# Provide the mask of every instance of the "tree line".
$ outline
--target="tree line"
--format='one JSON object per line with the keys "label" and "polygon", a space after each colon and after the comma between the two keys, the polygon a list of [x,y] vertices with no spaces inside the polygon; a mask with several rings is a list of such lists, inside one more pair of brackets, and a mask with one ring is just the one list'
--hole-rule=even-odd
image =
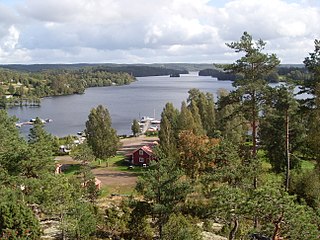
{"label": "tree line", "polygon": [[39,98],[47,96],[53,96],[84,93],[85,89],[89,87],[96,87],[129,84],[136,79],[128,73],[116,72],[111,72],[104,69],[100,69],[91,67],[85,67],[87,68],[73,69],[47,70],[39,72],[21,72],[4,69],[0,69],[0,107],[4,107],[7,105],[30,105],[31,100],[34,99],[39,103]]}
{"label": "tree line", "polygon": [[[299,67],[291,66],[277,66],[276,68],[265,76],[264,77],[266,81],[270,83],[287,82],[294,82],[295,84],[299,84],[305,80],[310,78],[313,76],[307,70],[307,68],[303,66]],[[215,64],[213,65],[217,68],[215,69],[211,68],[205,69],[199,71],[199,76],[210,76],[218,79],[219,80],[227,80],[234,81],[242,77],[241,75],[234,73],[231,72],[226,69],[224,71],[224,66],[222,65]]]}

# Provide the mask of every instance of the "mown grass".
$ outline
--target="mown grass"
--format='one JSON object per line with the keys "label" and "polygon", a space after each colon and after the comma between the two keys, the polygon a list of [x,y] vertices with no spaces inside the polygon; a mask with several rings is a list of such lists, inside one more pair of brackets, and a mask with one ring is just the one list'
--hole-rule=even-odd
{"label": "mown grass", "polygon": [[94,168],[97,167],[107,167],[107,166],[111,167],[123,164],[125,159],[125,156],[123,155],[117,155],[115,156],[110,158],[103,160],[105,159],[98,159],[90,163],[90,166]]}
{"label": "mown grass", "polygon": [[131,164],[130,163],[125,161],[125,156],[123,155],[117,155],[115,156],[110,158],[106,160],[97,160],[91,163],[90,166],[93,168],[103,168],[105,167],[112,168],[112,170],[124,172],[136,173],[137,175],[141,175],[147,169],[138,166],[130,167]]}

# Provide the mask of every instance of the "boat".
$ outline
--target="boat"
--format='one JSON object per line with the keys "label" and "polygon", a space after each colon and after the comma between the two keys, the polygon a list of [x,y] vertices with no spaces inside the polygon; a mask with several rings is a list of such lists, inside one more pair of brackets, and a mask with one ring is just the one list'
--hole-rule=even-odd
{"label": "boat", "polygon": [[[29,122],[34,123],[36,120],[36,118],[33,118],[29,120]],[[46,121],[40,118],[39,118],[42,124],[43,122],[43,124],[46,123]]]}
{"label": "boat", "polygon": [[140,121],[142,123],[144,123],[148,121],[152,121],[156,119],[147,116],[143,116]]}
{"label": "boat", "polygon": [[159,120],[151,120],[151,124],[160,124],[162,122]]}

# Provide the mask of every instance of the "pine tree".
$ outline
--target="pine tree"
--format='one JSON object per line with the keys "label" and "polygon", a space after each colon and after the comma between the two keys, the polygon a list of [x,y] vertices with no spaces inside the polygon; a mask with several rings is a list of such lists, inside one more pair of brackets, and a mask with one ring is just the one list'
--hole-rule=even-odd
{"label": "pine tree", "polygon": [[269,97],[266,101],[268,105],[265,109],[261,123],[259,136],[265,150],[267,150],[266,154],[273,168],[277,173],[286,172],[286,190],[289,190],[290,169],[298,166],[298,157],[291,158],[292,155],[303,146],[304,139],[303,138],[303,127],[300,120],[300,116],[297,114],[298,106],[297,100],[294,98],[293,91],[293,87],[280,86],[275,88],[270,88],[268,93]]}
{"label": "pine tree", "polygon": [[[243,52],[245,55],[232,64],[228,66],[224,69],[235,74],[239,74],[242,78],[236,80],[233,85],[238,88],[235,90],[242,99],[243,112],[247,113],[247,118],[250,123],[252,130],[251,138],[252,142],[252,158],[255,162],[257,159],[257,136],[258,116],[261,106],[263,94],[267,85],[265,80],[265,76],[272,72],[280,62],[275,54],[266,54],[262,52],[266,44],[263,40],[259,39],[258,41],[254,42],[251,35],[245,32],[241,38],[240,41],[231,43],[226,45],[237,52]],[[257,176],[254,179],[254,186],[257,187]]]}
{"label": "pine tree", "polygon": [[218,105],[217,110],[217,115],[216,122],[217,128],[220,132],[221,137],[234,144],[242,144],[245,140],[245,136],[248,130],[247,123],[246,119],[245,119],[240,107],[240,102],[232,102],[232,94],[230,94],[225,90],[220,90],[217,105]]}
{"label": "pine tree", "polygon": [[94,155],[98,158],[102,159],[106,159],[116,154],[116,152],[119,146],[119,139],[116,133],[116,130],[112,128],[111,123],[111,118],[109,114],[108,110],[101,105],[100,104],[97,108],[93,108],[90,113],[88,117],[89,118],[86,123],[86,127],[85,131],[87,138],[88,145],[92,148]]}
{"label": "pine tree", "polygon": [[40,120],[38,117],[36,120],[33,125],[33,126],[30,130],[29,138],[28,143],[28,150],[26,154],[27,156],[21,164],[22,170],[23,175],[29,178],[37,178],[44,174],[49,172],[53,172],[54,167],[53,154],[53,139],[52,135],[46,132],[44,128],[44,124]]}
{"label": "pine tree", "polygon": [[4,110],[0,110],[0,163],[1,167],[5,169],[11,175],[19,175],[21,168],[21,161],[25,158],[25,154],[27,151],[27,145],[25,141],[19,134],[19,130],[16,128],[15,123],[17,120],[16,118],[8,116],[7,112]]}
{"label": "pine tree", "polygon": [[151,165],[150,170],[145,173],[138,181],[136,188],[139,193],[142,194],[145,200],[151,203],[152,215],[156,218],[156,222],[158,229],[160,239],[162,239],[162,230],[164,225],[168,220],[171,213],[178,211],[178,204],[184,203],[186,199],[187,195],[191,191],[190,185],[183,177],[183,172],[178,168],[176,163],[173,159],[163,158],[156,162]]}
{"label": "pine tree", "polygon": [[[303,91],[315,96],[316,94],[316,90],[317,86],[320,82],[320,40],[314,40],[315,48],[314,52],[313,52],[308,55],[310,56],[305,58],[304,62],[303,62],[311,75],[311,78],[307,78],[303,83],[302,88]],[[311,106],[315,105],[313,101],[311,101],[310,106]]]}
{"label": "pine tree", "polygon": [[196,226],[191,223],[188,219],[181,214],[171,214],[168,221],[164,226],[163,231],[163,240],[171,240],[174,235],[174,240],[201,240],[203,239],[200,233],[200,229]]}

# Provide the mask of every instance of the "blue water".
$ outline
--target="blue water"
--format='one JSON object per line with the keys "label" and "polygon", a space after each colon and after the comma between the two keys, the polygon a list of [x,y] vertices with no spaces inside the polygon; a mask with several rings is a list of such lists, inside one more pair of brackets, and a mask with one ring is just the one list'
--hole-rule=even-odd
{"label": "blue water", "polygon": [[[118,134],[131,134],[131,123],[134,118],[138,119],[143,116],[147,116],[159,118],[164,106],[168,102],[172,102],[176,108],[180,108],[181,102],[187,98],[189,89],[193,88],[197,88],[203,91],[212,93],[216,96],[219,89],[225,89],[229,90],[233,89],[231,81],[218,81],[211,77],[197,76],[197,73],[183,75],[179,78],[170,78],[169,76],[147,77],[142,77],[130,85],[93,88],[86,89],[85,94],[44,98],[41,103],[41,107],[16,107],[8,110],[9,114],[17,116],[22,121],[27,121],[32,118],[39,117],[44,119],[49,117],[53,122],[46,124],[45,128],[54,135],[59,136],[74,135],[78,132],[84,130],[90,109],[100,104],[106,106],[110,113],[114,127]],[[22,126],[21,131],[24,135],[28,134],[29,126]]]}

